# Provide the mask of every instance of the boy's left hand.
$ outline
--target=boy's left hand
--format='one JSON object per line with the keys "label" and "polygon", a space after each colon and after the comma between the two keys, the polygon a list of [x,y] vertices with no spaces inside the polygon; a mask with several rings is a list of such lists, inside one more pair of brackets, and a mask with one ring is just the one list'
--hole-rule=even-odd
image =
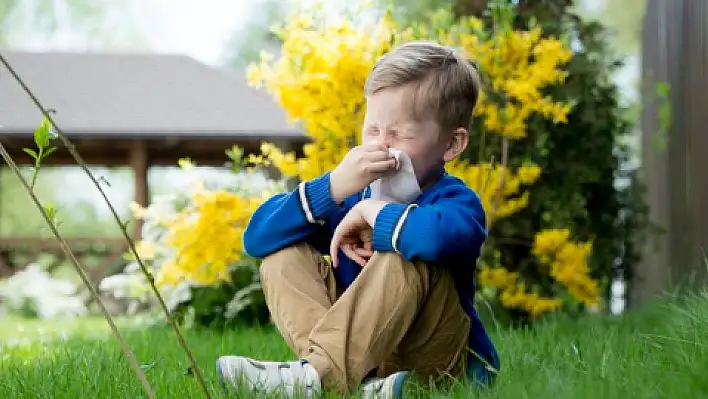
{"label": "boy's left hand", "polygon": [[362,201],[353,207],[342,220],[334,231],[330,249],[330,253],[334,267],[338,267],[338,250],[341,248],[345,255],[363,267],[367,264],[367,260],[373,253],[372,244],[374,223],[379,212],[386,204],[387,202],[368,199]]}

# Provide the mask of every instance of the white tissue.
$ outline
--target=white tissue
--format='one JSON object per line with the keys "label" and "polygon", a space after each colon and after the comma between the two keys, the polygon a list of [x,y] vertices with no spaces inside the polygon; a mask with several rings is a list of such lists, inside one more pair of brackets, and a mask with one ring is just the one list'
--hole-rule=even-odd
{"label": "white tissue", "polygon": [[375,181],[370,185],[371,191],[371,198],[384,201],[408,204],[412,203],[422,192],[419,186],[410,157],[405,152],[395,149],[389,149],[390,154],[397,159],[397,173],[381,178]]}

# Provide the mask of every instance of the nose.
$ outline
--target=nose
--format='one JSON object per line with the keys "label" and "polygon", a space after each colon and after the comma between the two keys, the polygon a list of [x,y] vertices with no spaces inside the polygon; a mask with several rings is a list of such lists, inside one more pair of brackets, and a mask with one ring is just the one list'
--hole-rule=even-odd
{"label": "nose", "polygon": [[381,134],[380,141],[386,148],[390,148],[392,144],[392,139],[390,135],[384,132],[384,133]]}
{"label": "nose", "polygon": [[377,140],[377,142],[383,145],[387,148],[391,148],[391,139],[386,126],[381,123],[377,123],[378,132],[379,132]]}

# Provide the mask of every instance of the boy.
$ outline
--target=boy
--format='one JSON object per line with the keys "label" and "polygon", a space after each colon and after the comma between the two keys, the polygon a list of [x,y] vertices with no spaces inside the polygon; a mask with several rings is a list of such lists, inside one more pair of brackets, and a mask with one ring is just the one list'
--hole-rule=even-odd
{"label": "boy", "polygon": [[[487,234],[485,214],[478,196],[460,180],[446,174],[443,166],[464,151],[468,143],[468,128],[479,91],[478,71],[451,49],[431,42],[410,42],[391,51],[374,66],[365,84],[367,107],[363,130],[363,144],[351,150],[334,170],[308,182],[302,182],[296,190],[269,198],[253,215],[244,235],[245,250],[254,257],[264,258],[261,268],[262,286],[274,323],[301,361],[287,362],[263,362],[236,356],[222,356],[216,363],[221,382],[234,385],[243,377],[249,386],[268,392],[304,392],[308,398],[326,390],[343,393],[358,387],[365,397],[400,398],[403,384],[411,370],[426,380],[437,380],[446,375],[465,376],[483,383],[489,380],[499,365],[497,353],[473,307],[475,266]],[[389,147],[409,155],[422,194],[411,203],[391,203],[369,198],[371,183],[394,172],[398,162],[390,155]],[[323,254],[332,254],[332,265],[323,258]]]}

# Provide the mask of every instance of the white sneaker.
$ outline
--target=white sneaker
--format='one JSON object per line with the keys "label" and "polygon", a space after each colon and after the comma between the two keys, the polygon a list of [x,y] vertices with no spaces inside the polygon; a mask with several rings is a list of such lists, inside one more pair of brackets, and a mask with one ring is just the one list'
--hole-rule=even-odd
{"label": "white sneaker", "polygon": [[319,376],[316,370],[309,363],[302,361],[280,362],[263,362],[240,356],[222,356],[216,362],[217,373],[220,383],[226,390],[243,388],[264,393],[279,393],[286,398],[301,397],[310,398],[320,395],[322,390]]}
{"label": "white sneaker", "polygon": [[401,371],[390,375],[385,378],[371,378],[364,380],[360,386],[361,395],[363,399],[399,399],[403,397],[403,390],[404,384],[408,378],[409,373],[405,371]]}

